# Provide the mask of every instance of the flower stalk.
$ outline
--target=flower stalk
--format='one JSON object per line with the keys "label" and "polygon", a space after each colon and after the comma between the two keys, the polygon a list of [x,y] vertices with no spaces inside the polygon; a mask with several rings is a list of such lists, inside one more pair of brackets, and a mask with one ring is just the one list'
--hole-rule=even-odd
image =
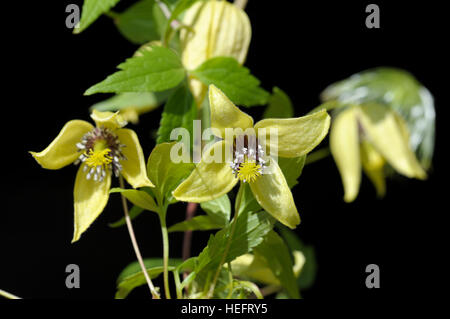
{"label": "flower stalk", "polygon": [[[135,235],[131,220],[129,216],[128,207],[125,196],[121,194],[122,203],[125,217],[125,219],[130,237],[136,256],[145,278],[151,293],[153,299],[160,299],[160,297],[154,286],[150,277],[149,276],[142,257]],[[120,186],[123,190],[125,188],[123,178],[121,175],[119,178]]]}
{"label": "flower stalk", "polygon": [[163,243],[163,255],[164,281],[164,285],[165,295],[167,299],[171,299],[170,291],[169,286],[169,276],[168,272],[169,262],[169,247],[168,232],[166,224],[166,208],[164,207],[163,211],[161,211],[159,215],[160,219],[161,228]]}

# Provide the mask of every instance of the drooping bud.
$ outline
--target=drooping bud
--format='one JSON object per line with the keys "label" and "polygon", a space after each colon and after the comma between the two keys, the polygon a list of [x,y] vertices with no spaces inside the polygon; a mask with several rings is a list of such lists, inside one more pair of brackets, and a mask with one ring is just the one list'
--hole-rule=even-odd
{"label": "drooping bud", "polygon": [[[213,0],[204,2],[198,2],[186,11],[182,23],[188,27],[182,30],[180,34],[180,39],[182,51],[182,61],[184,66],[189,70],[195,69],[207,60],[214,57],[223,56],[234,57],[241,65],[245,61],[251,38],[251,27],[249,19],[246,13],[241,9],[226,1],[218,1]],[[190,78],[189,83],[197,103],[200,106],[207,92],[207,87],[196,79]]]}

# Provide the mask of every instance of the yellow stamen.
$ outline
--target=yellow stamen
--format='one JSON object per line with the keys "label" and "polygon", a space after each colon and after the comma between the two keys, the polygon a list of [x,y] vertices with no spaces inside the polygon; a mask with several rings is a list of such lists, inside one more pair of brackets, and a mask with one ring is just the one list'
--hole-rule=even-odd
{"label": "yellow stamen", "polygon": [[89,167],[105,166],[111,163],[112,161],[112,157],[108,154],[112,151],[108,148],[106,148],[102,150],[92,150],[92,149],[85,153],[85,155],[87,158],[85,162]]}
{"label": "yellow stamen", "polygon": [[255,181],[257,177],[261,175],[260,168],[261,170],[261,166],[251,161],[250,162],[246,161],[240,165],[237,176],[241,181],[248,182],[250,183]]}

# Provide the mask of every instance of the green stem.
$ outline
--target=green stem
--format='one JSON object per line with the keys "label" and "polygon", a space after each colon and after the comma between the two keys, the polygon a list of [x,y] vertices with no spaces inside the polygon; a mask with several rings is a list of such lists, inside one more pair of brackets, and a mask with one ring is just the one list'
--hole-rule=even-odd
{"label": "green stem", "polygon": [[[121,194],[122,203],[126,222],[130,238],[139,264],[146,280],[149,288],[152,295],[153,299],[161,299],[153,284],[149,276],[142,257],[135,235],[131,220],[129,215],[127,202],[125,197]],[[123,177],[120,175],[119,180],[120,186],[123,190],[125,187]]]}
{"label": "green stem", "polygon": [[0,296],[1,296],[8,299],[23,299],[19,297],[5,291],[0,289]]}
{"label": "green stem", "polygon": [[163,210],[165,211],[161,211],[159,215],[160,219],[162,235],[163,243],[163,256],[164,278],[164,284],[165,294],[167,299],[171,299],[169,287],[169,275],[168,271],[169,261],[169,247],[168,232],[166,224],[166,209]]}
{"label": "green stem", "polygon": [[215,286],[217,282],[222,267],[225,262],[229,250],[231,245],[232,239],[233,236],[236,228],[237,221],[238,211],[240,204],[240,197],[238,194],[239,205],[235,206],[238,207],[235,211],[235,212],[232,223],[232,228],[230,234],[227,241],[227,245],[226,247],[220,263],[215,275],[209,291],[208,294],[208,298],[211,298],[214,292]]}
{"label": "green stem", "polygon": [[178,271],[176,269],[173,273],[176,288],[177,298],[178,299],[183,299],[181,283],[180,282],[180,276]]}

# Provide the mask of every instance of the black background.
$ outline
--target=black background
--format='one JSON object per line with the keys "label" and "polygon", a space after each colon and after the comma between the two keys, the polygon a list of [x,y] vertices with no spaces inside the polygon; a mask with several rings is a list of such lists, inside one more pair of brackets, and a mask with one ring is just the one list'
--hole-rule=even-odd
{"label": "black background", "polygon": [[[447,171],[444,152],[448,137],[446,122],[448,116],[447,93],[448,50],[444,45],[448,38],[443,8],[437,2],[429,1],[416,5],[410,2],[377,1],[381,10],[381,29],[366,29],[365,23],[367,1],[314,2],[249,0],[247,11],[252,24],[253,36],[246,64],[269,91],[275,84],[288,93],[295,104],[295,116],[301,116],[319,104],[318,94],[329,84],[365,69],[378,66],[394,66],[409,70],[434,94],[437,114],[436,148],[432,171],[426,182],[399,178],[387,182],[388,191],[384,200],[377,200],[372,185],[364,178],[358,199],[350,205],[342,201],[343,191],[336,167],[331,158],[306,166],[299,183],[293,190],[302,221],[296,231],[306,243],[315,246],[318,262],[318,276],[314,287],[303,293],[304,297],[372,297],[382,295],[428,296],[445,273],[440,256],[444,251],[437,248],[444,238],[443,219],[448,210],[444,204],[448,187],[444,184]],[[114,298],[116,277],[124,267],[135,259],[126,228],[111,229],[107,225],[122,216],[119,197],[113,195],[105,211],[77,243],[71,244],[73,229],[73,185],[77,168],[72,166],[56,171],[42,170],[27,152],[43,150],[67,121],[76,118],[89,120],[88,107],[106,96],[82,96],[85,90],[115,71],[115,66],[132,55],[136,47],[128,43],[118,32],[109,18],[103,16],[81,35],[74,35],[65,26],[65,7],[72,1],[30,1],[22,3],[9,14],[8,26],[2,30],[8,45],[2,45],[5,92],[2,104],[3,128],[1,164],[2,170],[2,204],[0,223],[0,288],[26,298]],[[157,216],[146,212],[134,224],[144,257],[162,256],[161,239]],[[162,115],[160,109],[141,117],[141,126],[131,126],[137,131],[147,158],[154,145],[152,137]],[[371,263],[379,264],[381,271],[381,289],[370,290],[365,287],[365,266]],[[65,286],[65,266],[71,263],[79,264],[81,271],[81,288],[69,290]],[[169,225],[184,219],[185,203],[172,206],[169,212]],[[170,256],[181,257],[181,234],[172,234]],[[193,254],[198,254],[206,243],[208,234],[194,233]],[[149,292],[142,286],[129,296],[146,298]],[[261,110],[255,109],[248,111],[256,117],[261,116]],[[125,8],[130,1],[124,1],[117,9]]]}

